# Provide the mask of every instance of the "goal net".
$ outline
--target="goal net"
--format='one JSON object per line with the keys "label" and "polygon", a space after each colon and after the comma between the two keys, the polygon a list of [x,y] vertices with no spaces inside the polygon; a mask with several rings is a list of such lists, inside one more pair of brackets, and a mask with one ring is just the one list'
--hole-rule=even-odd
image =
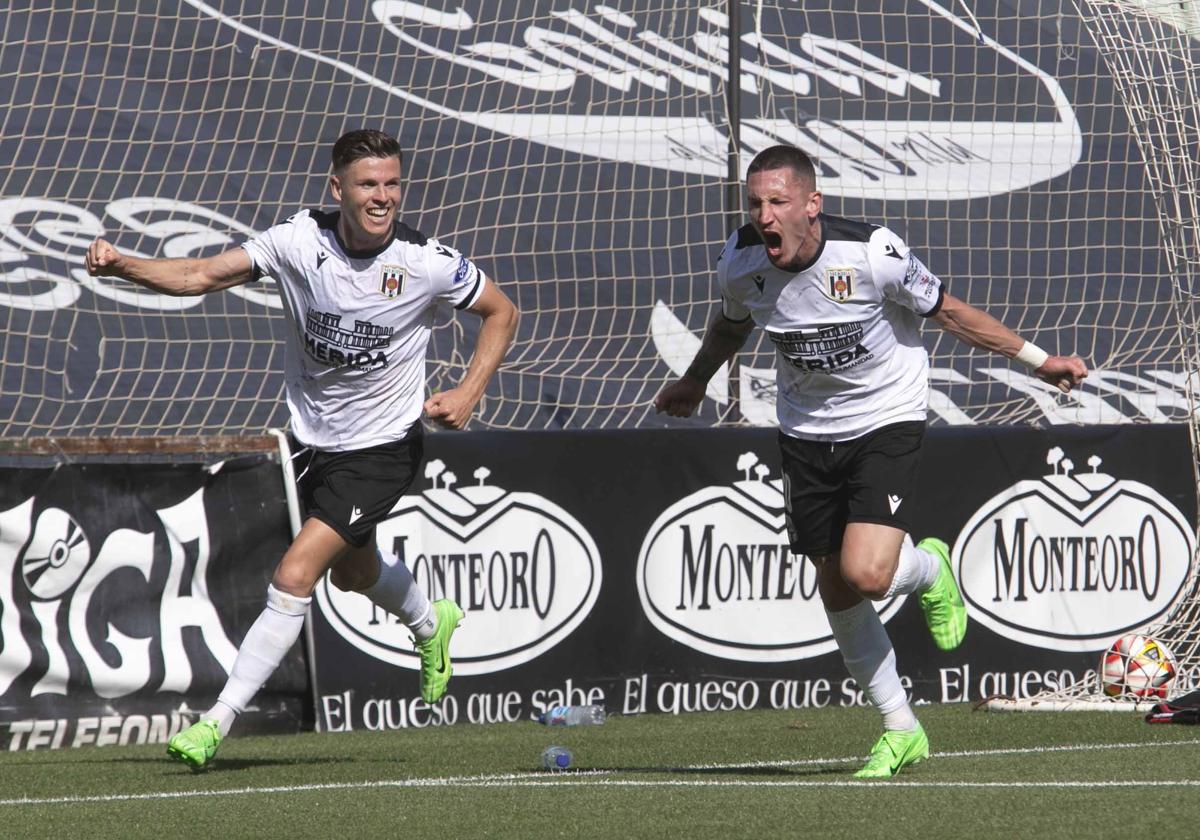
{"label": "goal net", "polygon": [[[500,428],[618,428],[665,424],[649,407],[655,392],[689,362],[716,300],[713,260],[742,211],[729,203],[754,152],[777,141],[798,144],[815,156],[828,212],[883,221],[900,233],[957,295],[990,311],[1048,350],[1081,353],[1097,371],[1076,398],[1057,397],[1028,375],[933,332],[933,423],[1017,424],[1178,421],[1187,417],[1188,366],[1180,353],[1180,335],[1195,335],[1185,282],[1195,252],[1183,135],[1190,121],[1186,35],[1130,6],[1095,47],[1060,5],[881,0],[860,3],[696,0],[364,2],[197,0],[57,4],[11,0],[0,19],[0,202],[0,437],[255,435],[287,421],[281,398],[283,316],[269,282],[202,298],[161,298],[118,280],[88,278],[81,265],[86,244],[97,234],[144,256],[216,254],[306,206],[326,205],[327,148],[344,129],[377,125],[398,135],[406,152],[405,219],[473,257],[511,293],[525,313],[515,350],[487,394],[477,426]],[[771,424],[774,353],[757,343],[714,380],[693,425]],[[442,388],[458,379],[473,347],[473,318],[436,330],[428,385]],[[1096,7],[1083,9],[1092,27],[1104,21]]]}
{"label": "goal net", "polygon": [[[1153,0],[1077,0],[1078,10],[1113,79],[1134,138],[1145,163],[1146,187],[1156,207],[1166,271],[1171,280],[1172,323],[1178,327],[1177,343],[1184,367],[1179,380],[1190,405],[1195,405],[1200,356],[1200,103],[1200,8],[1196,4]],[[1174,696],[1196,688],[1200,656],[1200,563],[1193,562],[1191,576],[1166,618],[1142,632],[1162,642],[1173,652],[1180,676],[1169,691]],[[993,699],[990,707],[1035,710],[1105,709],[1120,710],[1149,706],[1152,701],[1105,696],[1098,673],[1089,673],[1086,679],[1066,689],[1019,700]],[[1200,436],[1194,410],[1189,423],[1194,453]]]}

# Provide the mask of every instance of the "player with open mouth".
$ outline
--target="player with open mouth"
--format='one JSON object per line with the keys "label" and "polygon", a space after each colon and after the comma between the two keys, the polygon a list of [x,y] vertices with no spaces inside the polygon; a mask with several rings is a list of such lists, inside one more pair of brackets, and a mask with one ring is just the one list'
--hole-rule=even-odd
{"label": "player with open mouth", "polygon": [[824,214],[813,163],[802,150],[781,144],[761,151],[749,166],[746,188],[750,222],[730,236],[716,267],[723,302],[711,321],[699,351],[684,375],[662,389],[654,401],[657,412],[690,417],[705,396],[708,380],[739,351],[755,325],[761,326],[777,348],[777,407],[784,476],[785,521],[792,553],[806,555],[817,567],[820,596],[848,671],[883,717],[884,728],[858,778],[888,778],[929,755],[928,739],[910,706],[896,667],[896,654],[872,602],[916,593],[937,648],[951,651],[964,639],[968,618],[949,561],[949,547],[941,539],[927,538],[915,544],[909,534],[928,399],[929,360],[920,337],[920,323],[928,318],[961,340],[1026,364],[1041,379],[1067,392],[1082,381],[1088,369],[1078,356],[1053,356],[1023,340],[993,317],[953,297],[898,236],[887,228]]}

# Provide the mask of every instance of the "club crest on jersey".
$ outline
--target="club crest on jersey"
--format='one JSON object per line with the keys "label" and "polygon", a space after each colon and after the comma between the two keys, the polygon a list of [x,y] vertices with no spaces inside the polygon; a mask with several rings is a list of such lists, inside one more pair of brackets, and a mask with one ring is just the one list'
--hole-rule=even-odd
{"label": "club crest on jersey", "polygon": [[380,268],[380,292],[388,298],[396,298],[402,293],[405,282],[405,271],[401,266],[386,264]]}
{"label": "club crest on jersey", "polygon": [[838,302],[843,302],[847,300],[853,295],[854,273],[854,268],[831,268],[826,270],[827,294],[830,298]]}

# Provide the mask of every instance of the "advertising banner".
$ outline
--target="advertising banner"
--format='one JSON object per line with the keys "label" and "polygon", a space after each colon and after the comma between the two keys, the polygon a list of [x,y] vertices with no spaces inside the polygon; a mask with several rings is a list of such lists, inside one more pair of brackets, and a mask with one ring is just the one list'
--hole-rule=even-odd
{"label": "advertising banner", "polygon": [[[19,750],[92,744],[162,743],[211,705],[225,682],[241,639],[262,608],[268,580],[290,537],[278,457],[254,455],[212,464],[67,463],[45,468],[0,466],[0,749]],[[304,652],[298,644],[237,724],[240,733],[298,731],[310,709]]]}
{"label": "advertising banner", "polygon": [[[446,698],[432,708],[418,699],[417,659],[406,629],[362,596],[320,584],[312,612],[317,726],[323,730],[378,729],[529,719],[553,704],[597,702],[620,714],[863,704],[862,694],[845,672],[820,601],[813,566],[786,545],[777,433],[760,429],[714,430],[442,434],[429,436],[423,476],[378,533],[385,562],[404,562],[432,598],[453,597],[467,614],[452,645],[455,675]],[[1096,665],[1099,650],[1126,630],[1160,618],[1184,585],[1194,551],[1196,506],[1188,434],[1183,425],[1046,429],[931,429],[927,435],[917,497],[914,536],[946,539],[972,620],[962,647],[946,654],[932,644],[915,597],[899,596],[876,604],[896,647],[901,676],[916,700],[972,703],[996,694],[1022,697],[1075,682]]]}
{"label": "advertising banner", "polygon": [[[419,700],[416,656],[406,627],[362,596],[320,582],[310,615],[310,663],[298,644],[237,725],[240,733],[296,731],[311,726],[333,731],[526,720],[552,705],[598,703],[620,714],[861,705],[863,695],[845,672],[818,595],[813,565],[787,547],[777,436],[769,430],[618,431],[430,434],[419,481],[376,532],[385,563],[405,563],[430,596],[454,598],[467,614],[452,643],[455,674],[446,697],[433,707]],[[266,582],[289,540],[287,505],[277,458],[251,455],[218,464],[61,464],[56,468],[0,467],[0,750],[162,742],[211,704],[224,684],[239,642],[262,608]],[[898,596],[875,604],[897,648],[902,681],[918,702],[975,702],[992,695],[1025,697],[1082,679],[1110,639],[1162,617],[1186,584],[1195,545],[1196,506],[1188,434],[1183,425],[1034,429],[930,429],[915,497],[914,536],[945,539],[972,619],[963,646],[946,654],[935,649],[913,596]]]}

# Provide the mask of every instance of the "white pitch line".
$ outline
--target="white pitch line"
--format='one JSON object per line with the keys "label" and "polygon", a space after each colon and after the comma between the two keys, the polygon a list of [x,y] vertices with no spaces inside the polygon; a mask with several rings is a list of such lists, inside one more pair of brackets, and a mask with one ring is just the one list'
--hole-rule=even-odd
{"label": "white pitch line", "polygon": [[524,778],[508,782],[479,781],[457,785],[461,787],[552,787],[556,786],[619,787],[758,787],[813,788],[862,787],[884,788],[905,787],[932,788],[1121,788],[1148,787],[1200,787],[1200,779],[1166,780],[1126,780],[1075,782],[1066,781],[1030,782],[993,782],[885,780],[882,784],[877,780],[711,780],[644,780],[598,779],[576,781],[566,777],[559,779]]}
{"label": "white pitch line", "polygon": [[[1060,745],[1017,748],[1003,748],[988,750],[942,751],[931,753],[931,758],[986,757],[990,756],[1098,751],[1181,745],[1194,746],[1200,744],[1200,738],[1166,742],[1131,742],[1107,744]],[[865,756],[849,756],[851,757],[763,761],[729,764],[692,765],[682,768],[670,768],[682,772],[692,770],[727,770],[779,767],[792,767],[838,765],[864,760]]]}
{"label": "white pitch line", "polygon": [[22,798],[0,799],[0,806],[70,804],[182,799],[276,793],[289,793],[336,790],[359,790],[377,788],[464,786],[486,782],[497,784],[512,783],[530,778],[529,774],[486,774],[474,776],[440,777],[359,782],[320,783],[280,786],[250,787],[216,790],[173,791],[138,794],[115,794],[42,798]]}
{"label": "white pitch line", "polygon": [[[522,787],[577,786],[640,787],[786,787],[800,788],[873,787],[884,789],[898,786],[928,788],[1055,788],[1200,787],[1200,780],[1124,780],[1077,782],[1065,781],[994,782],[893,780],[886,783],[851,779],[841,780],[660,780],[638,779],[630,780],[598,778],[624,772],[618,769],[568,771],[548,778],[544,772],[493,774],[355,782],[328,783],[207,790],[171,791],[154,793],[0,799],[0,807],[111,803],[120,802],[177,800],[198,798],[342,790],[451,787]],[[945,752],[933,754],[937,758],[981,757],[1020,754],[1040,754],[1198,745],[1200,738],[1180,741],[1074,745]],[[675,768],[643,768],[640,772],[686,772],[847,764],[862,761],[862,755],[838,758],[768,761],[731,764],[698,764]]]}

